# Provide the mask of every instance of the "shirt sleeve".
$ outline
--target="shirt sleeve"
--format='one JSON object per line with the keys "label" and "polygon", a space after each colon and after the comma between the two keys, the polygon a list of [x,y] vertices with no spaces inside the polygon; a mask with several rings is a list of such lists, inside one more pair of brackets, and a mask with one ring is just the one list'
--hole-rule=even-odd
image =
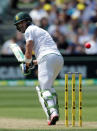
{"label": "shirt sleeve", "polygon": [[26,29],[25,36],[25,40],[28,41],[32,40],[33,42],[33,37],[31,29],[27,30]]}

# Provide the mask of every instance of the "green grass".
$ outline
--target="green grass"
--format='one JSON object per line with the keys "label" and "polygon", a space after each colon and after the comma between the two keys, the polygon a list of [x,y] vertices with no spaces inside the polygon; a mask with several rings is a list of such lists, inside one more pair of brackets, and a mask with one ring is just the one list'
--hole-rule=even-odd
{"label": "green grass", "polygon": [[[0,90],[0,117],[15,118],[32,118],[41,119],[45,119],[45,117],[44,112],[43,112],[40,104],[38,100],[37,92],[36,92],[35,88],[27,87],[7,87],[1,87]],[[97,121],[97,118],[95,114],[96,114],[97,110],[97,87],[95,86],[91,86],[93,87],[83,87],[83,120],[86,121]],[[62,120],[64,119],[64,87],[56,87],[56,90],[58,94],[59,98],[60,115]],[[69,90],[69,119],[71,119],[71,90]],[[76,90],[76,114],[78,117],[78,103],[77,98],[78,100],[78,90]]]}
{"label": "green grass", "polygon": [[[44,112],[43,112],[40,104],[38,100],[37,92],[36,92],[35,88],[27,87],[7,87],[1,87],[0,90],[0,117],[14,118],[32,118],[41,119],[45,119],[45,117]],[[83,120],[86,121],[97,121],[97,118],[95,114],[96,114],[97,110],[97,87],[95,86],[91,86],[93,87],[83,87]],[[56,87],[56,90],[58,94],[59,98],[59,103],[61,119],[63,120],[64,118],[64,87]],[[69,119],[71,119],[71,90],[69,90]],[[76,116],[77,114],[76,120],[78,116],[78,90],[76,90]]]}
{"label": "green grass", "polygon": [[[38,100],[37,92],[36,91],[34,87],[0,87],[0,118],[12,118],[37,119],[41,120],[42,119],[46,120],[45,114],[44,113]],[[82,112],[83,116],[83,121],[86,122],[92,122],[97,121],[97,88],[94,84],[92,87],[88,86],[89,87],[83,87],[83,102],[82,100],[83,106]],[[58,94],[59,98],[60,116],[60,120],[64,120],[64,87],[55,87],[56,90]],[[69,120],[71,120],[71,90],[69,86]],[[76,89],[76,121],[78,121],[78,89]],[[11,130],[5,129],[0,129],[0,131],[44,131],[42,130],[34,130],[36,129],[30,130],[32,129],[22,130],[24,129],[20,130],[10,129]],[[83,129],[66,129],[68,131],[74,130],[77,131],[77,130],[79,131]],[[84,129],[82,130],[85,131],[91,130],[96,131],[97,131],[97,129]],[[54,131],[54,129],[50,129],[50,131]],[[61,130],[57,130],[59,131],[63,131],[63,129]],[[45,131],[47,131],[46,129]]]}
{"label": "green grass", "polygon": [[0,131],[97,131],[97,129],[57,129],[59,130],[55,129],[57,130],[51,129],[41,129],[43,130],[37,129],[31,129],[25,130],[27,129],[20,129],[22,130],[18,129],[20,130],[14,129],[0,129]]}
{"label": "green grass", "polygon": [[0,129],[0,131],[97,131],[97,129],[67,129],[59,130],[61,129],[56,130],[50,129],[52,130],[48,129],[50,130],[44,130],[46,129],[42,130],[34,129],[23,130],[19,130],[11,129],[13,130],[9,129]]}

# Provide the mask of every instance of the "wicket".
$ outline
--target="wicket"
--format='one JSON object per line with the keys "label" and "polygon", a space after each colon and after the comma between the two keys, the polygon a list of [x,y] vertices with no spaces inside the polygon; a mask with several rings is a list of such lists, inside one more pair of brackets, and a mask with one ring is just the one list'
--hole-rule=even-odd
{"label": "wicket", "polygon": [[82,74],[77,72],[73,73],[69,72],[65,74],[65,126],[68,127],[68,76],[71,75],[72,77],[72,126],[75,126],[75,111],[76,107],[75,102],[75,79],[76,75],[78,75],[79,81],[79,126],[82,126]]}

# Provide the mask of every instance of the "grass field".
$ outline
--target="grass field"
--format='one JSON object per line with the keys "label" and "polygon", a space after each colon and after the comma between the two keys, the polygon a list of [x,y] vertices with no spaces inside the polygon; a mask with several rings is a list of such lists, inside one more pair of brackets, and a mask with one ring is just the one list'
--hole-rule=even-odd
{"label": "grass field", "polygon": [[37,93],[34,87],[0,87],[0,131],[50,131],[48,130],[53,131],[55,130],[58,131],[68,130],[66,131],[82,131],[80,130],[86,131],[90,130],[91,131],[97,131],[97,87],[94,85],[86,87],[85,85],[83,88],[83,126],[82,128],[78,127],[78,88],[76,88],[76,127],[71,127],[71,89],[69,86],[69,128],[66,128],[64,124],[65,120],[64,119],[64,87],[55,87],[59,97],[60,116],[60,120],[57,124],[56,126],[47,126],[46,118],[44,113],[38,100]]}

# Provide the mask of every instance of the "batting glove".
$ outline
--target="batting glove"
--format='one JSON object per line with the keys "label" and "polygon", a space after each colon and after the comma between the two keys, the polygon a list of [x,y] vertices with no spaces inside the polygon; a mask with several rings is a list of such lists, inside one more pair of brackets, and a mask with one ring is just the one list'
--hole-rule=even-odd
{"label": "batting glove", "polygon": [[22,72],[25,76],[31,74],[31,69],[28,67],[27,67],[25,63],[21,63],[23,64],[20,64],[20,67]]}

